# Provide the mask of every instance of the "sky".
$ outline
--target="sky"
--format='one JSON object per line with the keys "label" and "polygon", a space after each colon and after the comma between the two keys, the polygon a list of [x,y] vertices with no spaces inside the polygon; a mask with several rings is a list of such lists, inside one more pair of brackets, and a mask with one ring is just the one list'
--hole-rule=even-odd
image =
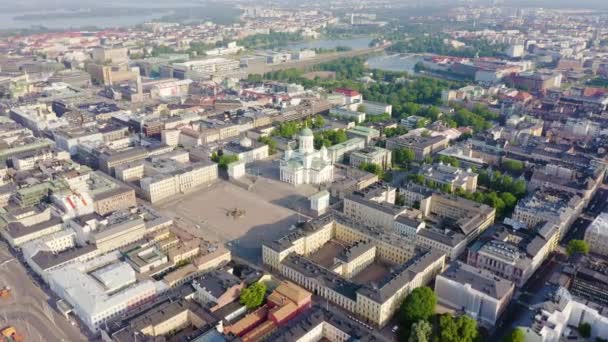
{"label": "sky", "polygon": [[[122,7],[137,6],[145,6],[156,7],[163,6],[167,7],[183,5],[194,5],[214,1],[196,0],[108,0],[103,1],[95,0],[0,0],[0,9],[9,10],[22,10],[25,8],[43,9],[55,8],[63,9],[76,8],[85,6],[96,7],[108,7],[113,5]],[[608,0],[502,0],[503,5],[523,6],[528,7],[533,6],[579,8],[595,8],[608,9]],[[491,3],[496,0],[473,0],[473,2],[482,3]],[[394,0],[396,3],[415,2],[420,0]],[[439,0],[425,0],[425,3],[431,4],[437,1],[446,2]],[[359,0],[353,0],[353,2],[359,2]],[[231,0],[223,0],[228,2]]]}

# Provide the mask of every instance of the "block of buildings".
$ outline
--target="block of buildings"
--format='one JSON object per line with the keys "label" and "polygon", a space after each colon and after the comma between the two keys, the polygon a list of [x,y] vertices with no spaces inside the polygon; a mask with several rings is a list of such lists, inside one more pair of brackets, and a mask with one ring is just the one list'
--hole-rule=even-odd
{"label": "block of buildings", "polygon": [[416,243],[420,246],[444,252],[449,259],[454,260],[465,251],[467,245],[475,239],[493,223],[495,218],[495,209],[489,206],[451,195],[433,194],[420,202],[420,211],[425,225],[423,229],[418,230],[416,237]]}
{"label": "block of buildings", "polygon": [[467,263],[480,269],[487,270],[500,277],[514,282],[517,287],[522,287],[556,248],[559,236],[557,227],[552,223],[545,223],[531,229],[515,229],[505,224],[496,224],[484,232],[468,249]]}
{"label": "block of buildings", "polygon": [[[341,214],[330,213],[309,222],[303,228],[275,241],[264,243],[262,250],[263,262],[271,268],[279,271],[282,275],[309,290],[376,325],[384,326],[399,307],[402,300],[412,289],[427,283],[437,274],[443,270],[446,257],[440,252],[417,249],[412,242],[394,233],[357,224]],[[390,269],[379,273],[381,263],[391,263]]]}

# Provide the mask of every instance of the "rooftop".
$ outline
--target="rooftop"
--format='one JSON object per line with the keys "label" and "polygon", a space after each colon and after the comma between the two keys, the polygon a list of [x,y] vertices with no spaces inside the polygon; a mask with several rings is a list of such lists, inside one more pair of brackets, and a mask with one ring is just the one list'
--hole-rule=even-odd
{"label": "rooftop", "polygon": [[440,276],[470,287],[491,297],[499,300],[503,298],[512,291],[514,286],[513,282],[501,278],[488,271],[477,268],[459,261],[454,261]]}

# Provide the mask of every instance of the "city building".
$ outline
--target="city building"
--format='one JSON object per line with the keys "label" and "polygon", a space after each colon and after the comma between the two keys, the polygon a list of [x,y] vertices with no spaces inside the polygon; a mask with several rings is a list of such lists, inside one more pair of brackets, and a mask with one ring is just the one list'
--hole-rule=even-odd
{"label": "city building", "polygon": [[407,148],[412,150],[415,155],[415,160],[422,161],[426,157],[439,152],[447,147],[448,143],[448,139],[444,136],[439,135],[437,136],[401,136],[389,138],[386,143],[386,149],[393,150],[401,148]]}
{"label": "city building", "polygon": [[519,201],[513,213],[512,218],[523,223],[529,228],[534,227],[540,223],[545,222],[552,222],[557,224],[559,228],[560,239],[566,234],[572,223],[583,209],[584,203],[580,197],[574,194],[557,190],[541,188],[534,192],[525,198]]}
{"label": "city building", "polygon": [[553,292],[549,300],[542,303],[530,326],[523,329],[526,340],[546,342],[552,342],[567,338],[571,335],[570,332],[577,329],[582,323],[588,323],[592,327],[591,332],[591,338],[608,336],[608,313],[605,306],[601,305],[582,299],[571,294],[567,289],[560,287]]}
{"label": "city building", "polygon": [[380,131],[373,128],[364,126],[358,125],[347,130],[346,132],[348,137],[352,138],[357,137],[365,139],[366,146],[369,146],[372,141],[378,139],[380,136]]}
{"label": "city building", "polygon": [[70,305],[73,311],[92,332],[98,332],[101,325],[107,321],[114,319],[148,301],[165,290],[163,283],[147,280],[138,280],[135,270],[128,264],[119,260],[120,253],[112,252],[86,262],[76,262],[64,267],[49,271],[49,286],[56,294]]}
{"label": "city building", "polygon": [[602,213],[597,216],[591,224],[591,225],[586,228],[584,240],[588,244],[590,252],[594,253],[608,257],[608,213]]}
{"label": "city building", "polygon": [[223,153],[229,155],[236,155],[238,159],[246,163],[250,163],[258,160],[262,160],[268,158],[269,154],[269,149],[268,145],[256,141],[252,141],[249,137],[244,136],[237,142],[234,141],[224,145],[222,148]]}
{"label": "city building", "polygon": [[454,192],[458,190],[468,192],[475,192],[477,188],[477,181],[478,175],[470,171],[448,165],[440,162],[439,164],[428,164],[421,167],[418,174],[424,176],[425,181],[434,183],[442,188],[442,189],[447,188],[450,192]]}
{"label": "city building", "polygon": [[361,324],[345,316],[336,314],[320,307],[316,306],[311,309],[301,314],[278,329],[266,338],[270,341],[282,342],[323,340],[336,341],[347,341],[354,340],[364,342],[376,341],[378,337],[370,333],[369,329]]}
{"label": "city building", "polygon": [[361,138],[351,138],[344,142],[336,144],[327,148],[328,157],[331,163],[343,162],[344,156],[350,152],[365,148],[365,140]]}
{"label": "city building", "polygon": [[194,301],[183,298],[191,294],[188,288],[181,288],[178,294],[182,296],[162,296],[142,308],[137,308],[121,317],[101,326],[101,336],[104,341],[115,342],[136,342],[143,339],[164,339],[168,336],[177,334],[184,337],[181,333],[194,331],[204,334],[211,331],[215,331],[220,324],[217,319]]}
{"label": "city building", "polygon": [[[226,58],[217,57],[201,60],[195,60],[179,63],[175,63],[165,68],[170,71],[169,77],[174,77],[178,79],[190,79],[207,78],[213,76],[229,75],[235,72],[238,72],[240,68],[240,62],[237,60],[228,59]],[[164,75],[162,71],[160,75]]]}
{"label": "city building", "polygon": [[392,105],[384,103],[375,102],[371,101],[363,100],[361,105],[359,106],[362,106],[362,111],[371,116],[388,114],[390,117],[392,114]]}
{"label": "city building", "polygon": [[172,196],[185,193],[195,188],[211,182],[217,179],[218,175],[218,165],[208,159],[197,161],[191,161],[190,153],[186,151],[174,151],[149,157],[142,161],[138,161],[119,165],[115,169],[116,178],[134,185],[138,190],[139,195],[152,203],[154,203]]}
{"label": "city building", "polygon": [[445,271],[436,277],[434,289],[440,304],[455,310],[461,311],[480,322],[483,326],[493,327],[501,315],[507,307],[514,293],[514,286],[513,282],[499,277],[490,272],[463,263],[459,261],[455,261],[449,265]]}
{"label": "city building", "polygon": [[379,165],[384,170],[388,169],[392,167],[392,153],[390,150],[379,147],[373,146],[356,151],[350,153],[349,157],[349,161],[350,165],[354,167],[358,167],[362,164],[372,164]]}
{"label": "city building", "polygon": [[205,273],[199,277],[195,278],[192,282],[195,292],[194,296],[195,300],[205,307],[209,309],[209,311],[214,312],[235,301],[238,300],[241,290],[246,286],[239,278],[223,270],[212,270],[209,272]]}
{"label": "city building", "polygon": [[303,184],[319,184],[331,182],[333,179],[333,166],[329,157],[327,149],[323,145],[319,151],[314,149],[314,138],[313,133],[309,128],[305,128],[300,132],[299,141],[299,147],[297,151],[294,151],[289,148],[286,150],[283,158],[280,162],[280,180],[287,183],[297,186]]}
{"label": "city building", "polygon": [[244,341],[256,341],[263,340],[279,328],[287,323],[310,308],[312,304],[312,294],[301,287],[289,281],[282,281],[276,288],[267,298],[266,304],[246,316],[233,324],[224,327],[223,331],[226,335],[239,337]]}
{"label": "city building", "polygon": [[395,205],[396,189],[391,187],[383,182],[378,182],[363,189],[344,196],[343,214],[357,223],[371,227],[389,230],[393,229],[393,223],[397,216],[410,212],[409,208]]}

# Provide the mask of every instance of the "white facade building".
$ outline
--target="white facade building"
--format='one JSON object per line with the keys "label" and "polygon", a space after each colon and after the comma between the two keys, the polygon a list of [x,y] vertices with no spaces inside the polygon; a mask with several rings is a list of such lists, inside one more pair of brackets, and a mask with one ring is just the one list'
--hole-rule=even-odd
{"label": "white facade building", "polygon": [[162,282],[157,282],[149,280],[139,281],[133,268],[127,263],[119,261],[120,252],[113,252],[89,261],[73,264],[51,271],[49,275],[49,285],[54,292],[72,306],[75,314],[84,322],[91,331],[97,332],[100,325],[109,320],[119,317],[126,312],[147,301],[166,289]]}
{"label": "white facade building", "polygon": [[462,310],[468,315],[477,320],[481,323],[489,326],[493,326],[501,314],[506,308],[513,295],[514,289],[514,283],[510,281],[500,278],[487,271],[456,261],[450,265],[445,272],[437,276],[435,284],[435,292],[441,304],[456,310]]}
{"label": "white facade building", "polygon": [[608,256],[608,213],[603,213],[599,215],[587,229],[585,233],[585,240],[589,246],[590,252],[596,253],[604,256]]}
{"label": "white facade building", "polygon": [[314,138],[313,133],[309,128],[304,128],[300,134],[298,151],[294,151],[290,149],[286,150],[283,160],[280,163],[280,180],[294,185],[309,184],[319,184],[333,181],[333,166],[328,156],[327,150],[324,146],[318,151],[314,149]]}

